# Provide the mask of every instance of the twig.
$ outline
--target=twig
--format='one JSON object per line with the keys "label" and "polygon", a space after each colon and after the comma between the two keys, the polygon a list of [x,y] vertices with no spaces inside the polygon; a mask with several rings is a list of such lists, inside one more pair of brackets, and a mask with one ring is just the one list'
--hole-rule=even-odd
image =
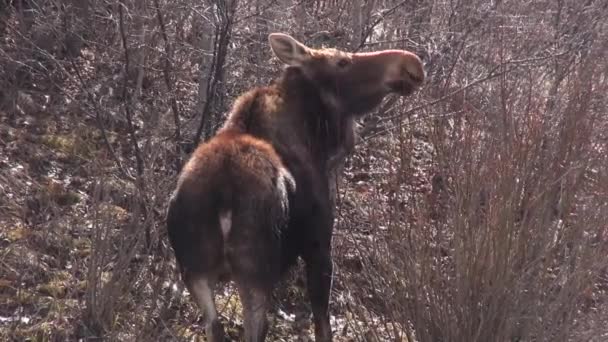
{"label": "twig", "polygon": [[354,49],[353,53],[354,52],[356,52],[365,46],[365,42],[367,39],[371,34],[377,25],[378,25],[387,17],[392,14],[400,7],[406,4],[409,0],[403,0],[391,8],[387,10],[367,28],[362,38],[361,36],[361,41],[358,47]]}
{"label": "twig", "polygon": [[130,67],[130,59],[126,34],[124,26],[124,11],[123,7],[126,7],[123,0],[121,0],[118,7],[119,11],[119,27],[124,54],[125,64],[125,74],[123,86],[123,93],[122,93],[124,101],[123,103],[125,111],[129,133],[131,138],[135,153],[137,172],[139,177],[143,175],[144,167],[143,161],[136,136],[132,118],[132,113],[129,102],[128,83],[128,74]]}
{"label": "twig", "polygon": [[196,146],[199,141],[202,134],[203,129],[207,120],[208,113],[210,110],[213,99],[212,94],[215,88],[216,82],[214,75],[214,72],[217,67],[218,43],[220,32],[219,27],[216,27],[214,35],[214,47],[212,59],[211,64],[207,78],[208,80],[206,90],[205,102],[202,110],[200,116],[200,120],[198,128],[193,140],[193,145]]}
{"label": "twig", "polygon": [[180,118],[176,98],[170,76],[170,71],[172,63],[171,60],[171,46],[169,42],[163,17],[160,9],[159,0],[154,0],[154,3],[158,21],[165,47],[164,65],[163,72],[165,84],[170,95],[170,103],[174,118],[175,132],[175,143],[176,163],[175,167],[178,171],[181,166],[181,160],[180,155],[181,150],[180,146],[181,140]]}
{"label": "twig", "polygon": [[[490,71],[487,76],[478,79],[450,93],[430,102],[428,102],[410,109],[404,112],[384,118],[382,121],[387,121],[395,119],[402,118],[410,114],[415,111],[434,105],[443,101],[455,95],[472,87],[481,83],[497,77],[501,75],[511,71],[511,69],[498,73],[494,72],[505,64],[501,64],[497,66]],[[365,142],[380,135],[382,135],[390,131],[396,127],[392,126],[377,132],[361,140],[359,143]]]}
{"label": "twig", "polygon": [[237,20],[234,21],[234,24],[237,24],[241,22],[245,21],[254,17],[256,17],[260,16],[267,10],[278,3],[278,0],[272,0],[265,6],[260,9],[256,12],[242,17]]}
{"label": "twig", "polygon": [[[218,82],[223,79],[223,74],[227,53],[228,46],[231,36],[231,31],[234,17],[229,8],[218,6],[218,10],[222,16],[221,27],[220,25],[216,26],[213,58],[211,67],[209,71],[209,76],[210,80],[207,84],[207,94],[205,103],[202,110],[200,122],[197,131],[193,140],[193,144],[196,145],[200,140],[208,115],[211,110],[214,97],[213,94],[215,93]],[[224,5],[226,5],[224,0]]]}
{"label": "twig", "polygon": [[[128,81],[130,66],[130,57],[128,48],[127,37],[124,25],[124,8],[126,8],[124,0],[120,0],[118,5],[119,11],[119,27],[122,44],[124,52],[125,68],[122,97],[123,96],[123,103],[127,120],[128,132],[131,139],[135,154],[137,171],[137,176],[138,174],[136,185],[142,199],[138,202],[142,207],[142,213],[145,220],[149,218],[149,212],[146,185],[144,175],[144,163],[138,143],[132,119],[133,115],[130,106],[131,106],[128,88]],[[146,247],[149,249],[152,244],[151,225],[145,225],[145,235]]]}
{"label": "twig", "polygon": [[[408,125],[413,124],[411,123],[421,122],[425,120],[438,118],[442,118],[451,117],[456,115],[462,113],[462,111],[454,111],[456,112],[452,112],[443,114],[433,115],[422,118],[421,118],[414,120],[408,121]],[[361,142],[366,142],[378,136],[382,135],[399,127],[401,127],[401,123],[398,125],[392,125],[363,138]]]}
{"label": "twig", "polygon": [[514,60],[508,60],[496,66],[488,72],[487,76],[478,79],[454,91],[435,100],[415,107],[403,113],[387,117],[382,119],[381,122],[403,117],[417,110],[431,106],[443,101],[467,89],[484,82],[502,75],[512,71],[515,67],[503,71],[498,73],[494,73],[498,70],[507,65],[519,65],[531,62],[535,62],[557,57],[567,54],[570,51],[564,51],[557,54],[553,54],[549,56],[539,57],[534,57],[526,59]]}
{"label": "twig", "polygon": [[93,96],[87,87],[81,75],[78,67],[70,57],[70,62],[72,66],[81,85],[81,89],[86,93],[87,97],[92,104],[95,111],[95,118],[103,140],[112,158],[116,164],[121,174],[125,177],[132,181],[135,179],[128,171],[128,170],[123,167],[121,162],[117,155],[108,138],[106,130],[101,117],[101,111],[98,105]]}

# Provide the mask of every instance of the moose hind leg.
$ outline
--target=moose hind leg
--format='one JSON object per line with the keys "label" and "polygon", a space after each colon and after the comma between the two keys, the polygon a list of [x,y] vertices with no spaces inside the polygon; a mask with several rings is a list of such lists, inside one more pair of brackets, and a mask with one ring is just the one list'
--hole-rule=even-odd
{"label": "moose hind leg", "polygon": [[251,284],[240,282],[237,285],[243,306],[245,342],[264,342],[268,331],[268,323],[266,315],[268,310],[270,294],[271,291],[247,287]]}
{"label": "moose hind leg", "polygon": [[187,280],[187,285],[190,291],[198,305],[203,315],[205,322],[207,341],[212,342],[224,342],[224,333],[223,328],[219,320],[215,304],[213,290],[215,283],[208,278],[202,277],[195,277]]}

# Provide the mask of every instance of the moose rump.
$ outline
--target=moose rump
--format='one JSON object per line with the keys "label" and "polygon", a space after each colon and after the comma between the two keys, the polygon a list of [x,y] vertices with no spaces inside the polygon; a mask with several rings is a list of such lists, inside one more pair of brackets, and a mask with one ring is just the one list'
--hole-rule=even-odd
{"label": "moose rump", "polygon": [[265,313],[268,300],[267,295],[280,276],[281,234],[288,220],[289,194],[295,190],[294,180],[271,145],[248,134],[227,131],[221,133],[197,150],[182,170],[176,189],[170,201],[167,216],[168,234],[175,251],[177,261],[186,285],[200,307],[204,310],[208,336],[211,341],[222,338],[223,330],[218,320],[213,297],[213,288],[217,281],[234,280],[239,290],[245,310],[260,310],[259,314],[245,312],[246,324],[251,327],[253,336],[265,336]]}

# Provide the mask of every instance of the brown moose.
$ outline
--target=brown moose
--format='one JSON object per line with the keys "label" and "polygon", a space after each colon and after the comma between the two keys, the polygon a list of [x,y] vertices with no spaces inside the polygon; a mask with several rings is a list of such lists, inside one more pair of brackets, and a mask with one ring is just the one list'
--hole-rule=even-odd
{"label": "brown moose", "polygon": [[237,99],[224,125],[213,138],[197,147],[181,172],[176,189],[170,200],[167,216],[167,230],[184,282],[200,308],[206,323],[206,333],[210,342],[223,341],[224,332],[217,315],[213,290],[218,281],[234,280],[243,305],[245,341],[264,341],[268,330],[266,316],[272,289],[283,273],[301,256],[306,264],[307,287],[313,313],[316,341],[332,341],[329,314],[329,299],[332,277],[331,242],[334,217],[327,173],[331,160],[354,148],[353,119],[375,109],[389,92],[406,96],[423,84],[424,72],[420,59],[409,51],[391,50],[368,53],[349,53],[333,49],[311,49],[286,34],[275,33],[269,36],[270,47],[276,56],[287,65],[280,78],[269,86],[252,89]]}

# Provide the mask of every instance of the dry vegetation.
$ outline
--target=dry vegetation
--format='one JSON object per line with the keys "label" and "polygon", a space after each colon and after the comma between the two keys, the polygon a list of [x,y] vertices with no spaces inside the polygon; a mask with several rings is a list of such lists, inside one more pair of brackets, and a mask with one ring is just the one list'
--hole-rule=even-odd
{"label": "dry vegetation", "polygon": [[[271,81],[281,66],[271,55],[265,39],[270,32],[284,31],[312,46],[336,46],[350,51],[397,47],[415,51],[425,60],[429,80],[421,92],[404,100],[390,99],[380,110],[363,122],[357,152],[348,159],[340,184],[334,245],[335,277],[331,307],[336,341],[608,341],[608,24],[608,2],[601,0],[454,0],[405,1],[177,0],[68,0],[0,0],[0,340],[57,341],[76,340],[161,341],[196,340],[203,332],[197,310],[179,281],[164,229],[164,211],[179,167],[196,142],[213,134],[234,97],[249,87]],[[301,272],[296,271],[277,288],[271,340],[282,341],[306,340],[312,332]],[[228,285],[218,302],[235,341],[241,332],[238,300]]]}

